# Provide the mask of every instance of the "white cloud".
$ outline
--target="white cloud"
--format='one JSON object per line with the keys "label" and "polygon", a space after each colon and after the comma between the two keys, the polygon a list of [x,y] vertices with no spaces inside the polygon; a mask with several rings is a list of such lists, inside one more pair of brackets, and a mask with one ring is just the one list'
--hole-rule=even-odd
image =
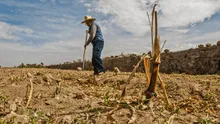
{"label": "white cloud", "polygon": [[200,44],[205,44],[207,43],[216,44],[217,41],[220,40],[220,30],[214,32],[210,32],[195,34],[186,34],[181,32],[171,31],[166,33],[161,36],[162,38],[161,42],[164,42],[164,40],[168,40],[167,41],[165,45],[165,48],[167,48],[173,51],[186,50],[184,49],[194,48]]}
{"label": "white cloud", "polygon": [[209,43],[214,44],[218,43],[216,42],[220,40],[220,30],[219,30],[215,32],[203,33],[205,34],[200,34],[200,36],[192,37],[193,38],[188,38],[187,41],[188,43],[192,42],[190,43],[196,43],[198,46],[198,43],[204,44]]}
{"label": "white cloud", "polygon": [[[42,62],[48,65],[51,64],[63,63],[63,62],[75,60],[81,58],[82,58],[83,48],[83,43],[75,43],[80,40],[75,40],[77,41],[67,41],[49,42],[45,43],[42,45],[37,47],[28,45],[27,44],[11,42],[0,42],[1,49],[0,52],[0,58],[5,58],[0,61],[0,65],[3,66],[11,66],[18,65],[22,63],[38,63]],[[87,53],[91,53],[91,48],[87,49]],[[88,57],[92,56],[89,54],[87,54],[87,58]]]}
{"label": "white cloud", "polygon": [[181,29],[173,28],[169,28],[165,31],[174,32],[185,33],[189,32],[189,29]]}
{"label": "white cloud", "polygon": [[162,13],[160,23],[162,27],[178,27],[191,25],[195,23],[202,22],[203,22],[205,18],[209,18],[220,10],[220,0],[168,0],[164,1],[160,1],[159,6],[159,8]]}
{"label": "white cloud", "polygon": [[120,27],[126,31],[133,33],[134,35],[138,35],[138,36],[146,34],[146,33],[149,29],[149,26],[147,26],[148,23],[146,13],[146,9],[144,9],[145,5],[142,4],[136,0],[119,0],[121,1],[115,0],[101,0],[96,3],[94,3],[94,5],[97,4],[97,8],[93,6],[94,9],[92,9],[93,11],[101,13],[106,14],[106,15],[111,14],[115,24],[119,25]]}
{"label": "white cloud", "polygon": [[46,0],[40,0],[40,2],[46,2]]}
{"label": "white cloud", "polygon": [[[86,2],[85,1],[86,4],[91,3],[93,4],[90,8],[88,5],[88,9],[91,11],[104,14],[104,15],[108,15],[110,14],[114,21],[116,25],[120,26],[123,30],[131,33],[137,36],[141,36],[146,35],[146,34],[149,30],[148,21],[146,12],[151,12],[152,8],[152,5],[156,2],[152,0],[119,0],[121,1],[115,0],[97,0],[97,1],[90,2],[92,1]],[[220,0],[167,0],[165,1],[163,0],[158,2],[159,6],[157,7],[159,11],[159,23],[160,27],[172,28],[176,28],[177,31],[180,28],[186,27],[190,25],[195,25],[195,23],[201,22],[205,20],[203,19],[209,18],[216,13],[220,11]]]}
{"label": "white cloud", "polygon": [[18,43],[4,42],[0,42],[1,48],[1,49],[6,50],[14,51],[18,51],[35,52],[50,52],[54,53],[59,52],[69,52],[75,49],[81,49],[83,45],[78,45],[73,42],[75,41],[58,41],[56,42],[47,42],[37,47],[36,46],[32,46],[22,43]]}
{"label": "white cloud", "polygon": [[91,4],[87,3],[83,5],[86,7],[91,7]]}
{"label": "white cloud", "polygon": [[31,4],[26,2],[20,1],[19,2],[7,0],[8,1],[1,0],[0,3],[1,4],[9,6],[17,7],[24,8],[25,7],[30,8],[34,8],[38,9],[40,7],[35,4]]}
{"label": "white cloud", "polygon": [[19,35],[20,33],[29,35],[33,33],[33,29],[32,31],[31,29],[17,26],[8,24],[4,22],[1,22],[0,20],[0,28],[1,32],[0,35],[0,39],[11,40],[15,40],[19,39],[18,33]]}

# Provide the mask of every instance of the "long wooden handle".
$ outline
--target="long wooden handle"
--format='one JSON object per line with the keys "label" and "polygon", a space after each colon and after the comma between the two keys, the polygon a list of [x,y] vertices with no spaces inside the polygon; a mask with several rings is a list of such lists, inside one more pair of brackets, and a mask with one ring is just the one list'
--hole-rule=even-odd
{"label": "long wooden handle", "polygon": [[84,71],[85,64],[85,60],[86,48],[84,48],[83,59],[83,68],[82,68]]}
{"label": "long wooden handle", "polygon": [[[85,63],[85,59],[86,51],[86,47],[84,47],[83,60],[83,68],[82,68],[84,71]],[[88,30],[86,30],[86,34],[85,43],[87,42],[88,34]]]}

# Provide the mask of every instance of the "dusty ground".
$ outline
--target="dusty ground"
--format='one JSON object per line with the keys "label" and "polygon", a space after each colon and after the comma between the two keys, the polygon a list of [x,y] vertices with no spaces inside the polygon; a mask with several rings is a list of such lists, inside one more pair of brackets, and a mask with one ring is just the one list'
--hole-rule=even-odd
{"label": "dusty ground", "polygon": [[[18,122],[29,123],[83,123],[109,124],[113,123],[122,124],[130,123],[141,124],[166,124],[170,123],[177,124],[207,124],[211,123],[216,124],[220,124],[220,75],[203,75],[167,74],[161,74],[162,78],[165,82],[168,95],[175,107],[173,111],[167,108],[160,86],[158,84],[157,89],[158,97],[153,99],[149,104],[143,104],[144,99],[142,96],[142,92],[147,88],[145,74],[139,73],[133,78],[127,89],[126,95],[122,101],[119,101],[122,87],[125,83],[130,73],[122,73],[118,75],[114,75],[114,73],[110,72],[96,78],[97,81],[91,76],[92,72],[82,71],[68,71],[60,70],[38,69],[0,69],[0,123],[14,123]],[[26,106],[30,91],[30,78],[34,85],[33,96],[27,108]],[[59,83],[61,85],[61,89],[57,88]]]}

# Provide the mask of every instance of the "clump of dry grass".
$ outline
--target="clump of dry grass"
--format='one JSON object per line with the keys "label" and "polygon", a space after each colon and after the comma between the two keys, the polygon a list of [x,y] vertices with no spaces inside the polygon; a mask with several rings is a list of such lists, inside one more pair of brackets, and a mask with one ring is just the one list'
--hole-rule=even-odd
{"label": "clump of dry grass", "polygon": [[217,44],[217,46],[220,46],[220,41],[218,41]]}
{"label": "clump of dry grass", "polygon": [[209,43],[208,44],[207,42],[206,47],[211,47],[213,45]]}
{"label": "clump of dry grass", "polygon": [[204,46],[205,45],[202,44],[198,45],[198,48],[204,48]]}
{"label": "clump of dry grass", "polygon": [[169,49],[165,49],[164,51],[165,53],[169,53],[171,51]]}

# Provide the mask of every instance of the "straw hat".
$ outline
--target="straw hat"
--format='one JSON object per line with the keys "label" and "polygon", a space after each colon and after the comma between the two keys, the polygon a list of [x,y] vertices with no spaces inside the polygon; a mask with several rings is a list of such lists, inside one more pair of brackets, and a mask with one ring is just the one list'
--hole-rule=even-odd
{"label": "straw hat", "polygon": [[97,19],[90,16],[85,16],[83,21],[80,23],[84,23],[88,21],[93,21]]}

